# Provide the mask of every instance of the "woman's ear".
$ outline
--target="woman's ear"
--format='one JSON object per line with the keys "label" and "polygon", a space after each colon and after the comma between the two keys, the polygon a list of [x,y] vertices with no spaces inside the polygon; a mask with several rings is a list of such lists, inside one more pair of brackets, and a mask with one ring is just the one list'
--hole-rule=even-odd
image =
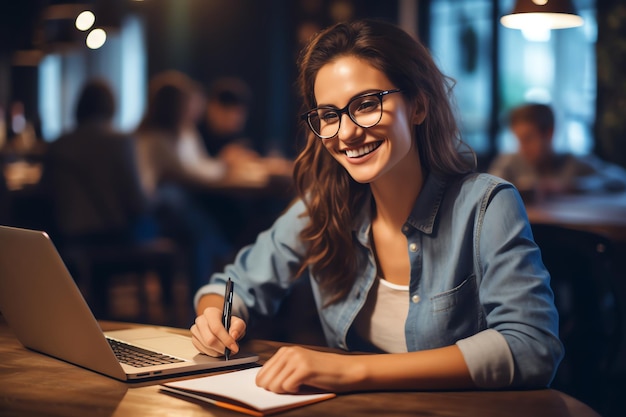
{"label": "woman's ear", "polygon": [[424,98],[420,97],[415,104],[411,120],[414,125],[421,125],[424,121],[426,117],[428,110],[428,102]]}

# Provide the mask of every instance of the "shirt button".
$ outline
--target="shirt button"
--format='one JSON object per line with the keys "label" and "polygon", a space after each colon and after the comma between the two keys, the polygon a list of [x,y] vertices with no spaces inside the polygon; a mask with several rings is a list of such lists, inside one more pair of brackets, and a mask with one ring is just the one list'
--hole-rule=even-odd
{"label": "shirt button", "polygon": [[420,299],[419,295],[416,294],[411,297],[411,301],[416,304],[420,301]]}
{"label": "shirt button", "polygon": [[411,243],[409,246],[409,250],[412,252],[416,252],[418,249],[418,245],[415,243]]}
{"label": "shirt button", "polygon": [[404,225],[402,229],[403,232],[406,233],[409,231],[409,227],[408,225]]}

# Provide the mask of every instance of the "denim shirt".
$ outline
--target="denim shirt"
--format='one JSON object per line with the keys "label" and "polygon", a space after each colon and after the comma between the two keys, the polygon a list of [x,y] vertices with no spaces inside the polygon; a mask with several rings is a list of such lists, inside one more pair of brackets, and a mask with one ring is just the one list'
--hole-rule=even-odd
{"label": "denim shirt", "polygon": [[[549,283],[549,275],[542,262],[539,249],[534,242],[524,207],[517,191],[511,184],[489,174],[472,174],[460,179],[447,181],[433,174],[428,177],[402,230],[407,239],[407,249],[410,259],[409,312],[405,324],[407,351],[416,351],[452,345],[487,329],[493,329],[504,337],[512,354],[514,367],[511,386],[526,387],[548,386],[553,377],[564,350],[558,336],[558,317]],[[275,313],[302,261],[306,248],[298,236],[308,221],[304,204],[299,200],[279,217],[272,227],[259,235],[255,243],[242,249],[233,264],[212,276],[211,283],[224,283],[229,276],[235,281],[236,294],[247,308],[265,316]],[[323,329],[329,346],[349,350],[361,350],[363,346],[351,330],[356,316],[363,306],[377,274],[376,264],[370,241],[370,230],[372,221],[371,204],[367,204],[353,223],[353,233],[359,254],[365,266],[347,296],[338,302],[325,307],[326,298],[312,273],[308,272]],[[209,285],[198,290],[196,302],[202,294],[224,291],[212,289]]]}

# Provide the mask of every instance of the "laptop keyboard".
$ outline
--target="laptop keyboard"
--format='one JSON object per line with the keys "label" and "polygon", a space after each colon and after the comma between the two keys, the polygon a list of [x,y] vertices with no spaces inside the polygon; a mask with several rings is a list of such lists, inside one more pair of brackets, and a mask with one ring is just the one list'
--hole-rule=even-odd
{"label": "laptop keyboard", "polygon": [[108,341],[117,359],[122,363],[136,367],[142,367],[166,364],[184,362],[184,360],[137,347],[113,339],[107,338]]}

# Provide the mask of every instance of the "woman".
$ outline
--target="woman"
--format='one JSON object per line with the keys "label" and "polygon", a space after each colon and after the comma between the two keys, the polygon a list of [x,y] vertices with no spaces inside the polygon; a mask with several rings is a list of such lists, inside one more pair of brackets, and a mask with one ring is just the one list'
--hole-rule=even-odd
{"label": "woman", "polygon": [[[371,20],[336,25],[318,34],[304,51],[300,63],[299,85],[307,111],[303,116],[310,129],[307,144],[297,160],[294,173],[300,198],[252,245],[242,250],[235,261],[196,294],[197,319],[191,329],[195,346],[207,355],[220,356],[226,347],[237,353],[237,340],[244,335],[248,310],[272,315],[293,278],[303,274],[310,279],[328,345],[347,350],[388,352],[375,355],[344,355],[316,352],[298,347],[281,348],[264,366],[257,378],[258,385],[275,392],[296,392],[302,384],[332,391],[392,389],[447,389],[548,386],[562,356],[557,317],[548,275],[533,239],[521,200],[513,186],[493,176],[472,173],[473,165],[459,150],[459,136],[448,99],[449,86],[425,48],[395,26]],[[228,276],[234,280],[237,295],[230,333],[221,324],[223,283]]]}

